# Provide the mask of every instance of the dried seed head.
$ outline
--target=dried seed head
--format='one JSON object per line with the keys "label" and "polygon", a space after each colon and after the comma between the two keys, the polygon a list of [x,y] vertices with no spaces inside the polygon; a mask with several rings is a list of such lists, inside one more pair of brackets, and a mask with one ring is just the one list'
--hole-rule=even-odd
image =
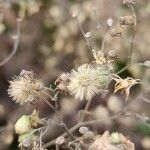
{"label": "dried seed head", "polygon": [[100,136],[96,137],[95,141],[92,144],[88,150],[135,150],[134,143],[133,143],[130,141],[124,136],[120,133],[115,133],[109,134],[108,130],[107,132],[106,130],[102,136]]}
{"label": "dried seed head", "polygon": [[67,86],[68,85],[62,82],[59,84],[58,83],[56,90],[62,92],[67,92],[68,91]]}
{"label": "dried seed head", "polygon": [[57,85],[63,82],[66,83],[68,82],[69,78],[67,73],[63,73],[56,79],[55,84],[56,85]]}
{"label": "dried seed head", "polygon": [[95,59],[97,64],[102,64],[106,63],[106,59],[103,52],[100,50],[97,51],[93,50],[91,51],[93,51],[93,55]]}
{"label": "dried seed head", "polygon": [[112,58],[116,57],[116,55],[115,50],[110,50],[108,53],[108,57],[114,57]]}
{"label": "dried seed head", "polygon": [[123,4],[132,5],[136,4],[136,0],[123,0]]}
{"label": "dried seed head", "polygon": [[73,69],[70,74],[70,81],[67,87],[68,87],[68,89],[70,93],[70,94],[75,96],[75,99],[84,100],[84,99],[88,100],[92,99],[93,96],[97,93],[98,93],[99,89],[98,91],[98,86],[94,71],[95,71],[94,68],[93,69],[90,65],[86,64],[83,64],[85,65],[80,66],[76,69]]}
{"label": "dried seed head", "polygon": [[68,91],[67,87],[69,80],[69,74],[65,73],[64,73],[59,77],[58,78],[55,82],[55,85],[57,85],[56,90],[60,92],[67,92]]}
{"label": "dried seed head", "polygon": [[122,16],[124,17],[120,17],[119,20],[120,25],[135,25],[136,23],[136,21],[134,16]]}
{"label": "dried seed head", "polygon": [[120,37],[122,36],[122,33],[115,30],[117,29],[113,28],[112,29],[111,28],[109,32],[112,37],[117,37],[115,36]]}
{"label": "dried seed head", "polygon": [[31,124],[32,128],[36,128],[39,124],[43,124],[43,121],[45,121],[39,118],[39,113],[35,110],[32,111],[34,112],[30,115],[29,115],[31,122]]}
{"label": "dried seed head", "polygon": [[115,51],[116,50],[110,50],[108,53],[107,59],[108,63],[110,63],[114,62],[117,58]]}
{"label": "dried seed head", "polygon": [[61,80],[65,82],[67,82],[69,78],[67,73],[63,73],[60,77]]}
{"label": "dried seed head", "polygon": [[21,105],[26,103],[35,101],[38,97],[38,96],[40,93],[44,88],[44,86],[42,82],[41,81],[34,78],[34,75],[32,71],[27,71],[23,70],[20,74],[19,76],[15,76],[11,82],[10,80],[10,85],[8,91],[8,95],[9,93],[10,97],[12,97],[15,102],[21,104]]}

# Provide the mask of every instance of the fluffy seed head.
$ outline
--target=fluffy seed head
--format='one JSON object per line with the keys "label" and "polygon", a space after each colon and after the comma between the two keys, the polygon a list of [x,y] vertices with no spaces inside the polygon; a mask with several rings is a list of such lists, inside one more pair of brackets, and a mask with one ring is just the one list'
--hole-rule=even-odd
{"label": "fluffy seed head", "polygon": [[107,81],[108,83],[108,78],[105,77],[109,77],[105,74],[107,74],[107,71],[105,71],[104,72],[103,67],[99,66],[98,65],[94,66],[87,64],[83,64],[85,65],[80,66],[76,69],[73,69],[70,74],[69,76],[70,82],[69,82],[67,87],[70,93],[75,96],[75,99],[84,100],[84,99],[88,100],[92,99],[94,95],[98,94],[101,90],[106,84]]}
{"label": "fluffy seed head", "polygon": [[94,71],[93,68],[92,68],[87,64],[85,64],[81,66],[76,69],[73,69],[70,74],[70,82],[68,86],[68,88],[71,94],[75,96],[75,99],[83,100],[84,99],[90,100],[96,93],[98,93],[99,89],[98,91],[98,85],[96,81],[96,79],[94,75]]}
{"label": "fluffy seed head", "polygon": [[11,82],[10,80],[10,85],[8,91],[9,96],[12,97],[13,100],[17,103],[22,104],[20,105],[30,102],[32,102],[37,98],[39,97],[37,96],[43,88],[44,87],[42,82],[41,81],[34,78],[34,75],[32,71],[27,71],[23,70],[23,72],[22,70],[19,76],[15,76]]}

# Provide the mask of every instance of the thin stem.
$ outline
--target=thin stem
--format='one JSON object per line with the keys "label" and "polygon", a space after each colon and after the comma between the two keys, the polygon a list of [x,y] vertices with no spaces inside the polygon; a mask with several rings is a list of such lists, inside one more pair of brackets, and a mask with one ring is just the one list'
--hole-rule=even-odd
{"label": "thin stem", "polygon": [[55,146],[56,150],[59,150],[59,145],[57,143]]}
{"label": "thin stem", "polygon": [[42,97],[45,103],[46,102],[50,108],[54,111],[60,123],[60,125],[64,130],[71,138],[71,139],[75,139],[73,135],[72,136],[72,132],[71,134],[70,132],[66,125],[62,120],[58,111],[50,104],[48,100],[43,97]]}
{"label": "thin stem", "polygon": [[2,61],[0,63],[0,67],[7,63],[16,53],[18,48],[20,37],[20,21],[17,21],[17,34],[13,39],[15,40],[12,52]]}
{"label": "thin stem", "polygon": [[130,66],[131,63],[133,51],[133,45],[136,33],[136,29],[133,34],[131,43],[130,50],[128,56],[128,63]]}
{"label": "thin stem", "polygon": [[108,26],[107,26],[104,36],[104,37],[102,41],[101,47],[101,51],[104,52],[105,48],[105,45],[107,36],[108,30]]}
{"label": "thin stem", "polygon": [[95,18],[96,25],[97,29],[100,29],[101,27],[100,23],[99,23],[97,14],[96,9],[93,9],[93,14]]}
{"label": "thin stem", "polygon": [[87,38],[85,37],[85,33],[82,27],[80,22],[79,21],[78,16],[74,17],[74,18],[80,31],[82,35],[90,50],[94,49],[92,47],[91,41],[91,38]]}
{"label": "thin stem", "polygon": [[119,74],[125,71],[131,64],[133,51],[133,46],[136,33],[136,30],[135,30],[132,37],[130,48],[128,53],[127,64],[127,65],[116,73],[117,74]]}
{"label": "thin stem", "polygon": [[137,21],[135,11],[133,7],[132,6],[128,6],[130,10],[131,10],[135,20],[134,30],[131,41],[130,48],[128,53],[127,64],[126,66],[116,73],[117,74],[119,74],[123,72],[129,67],[130,67],[132,59],[133,51],[133,47],[134,41],[136,34]]}
{"label": "thin stem", "polygon": [[[123,114],[129,106],[129,104],[127,104],[123,109],[116,113],[110,116],[109,116],[99,119],[89,121],[81,122],[78,123],[71,128],[69,129],[70,133],[71,133],[75,131],[82,126],[91,125],[95,124],[100,123],[104,120],[109,119],[115,119],[119,116]],[[46,148],[52,145],[54,145],[57,138],[55,139],[54,139],[51,141],[45,144],[44,143],[44,148]],[[64,137],[68,135],[65,133],[61,134],[63,135],[59,135]],[[131,102],[130,103],[130,104],[134,102],[133,101]]]}
{"label": "thin stem", "polygon": [[[90,106],[91,102],[91,100],[88,100],[85,106],[84,111],[85,112],[87,112]],[[86,114],[84,113],[82,113],[80,118],[79,122],[83,122],[85,118]]]}

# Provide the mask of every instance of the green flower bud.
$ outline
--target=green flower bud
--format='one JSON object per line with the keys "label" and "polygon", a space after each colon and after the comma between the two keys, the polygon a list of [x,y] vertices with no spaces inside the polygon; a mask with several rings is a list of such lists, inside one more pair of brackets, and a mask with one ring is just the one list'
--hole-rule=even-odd
{"label": "green flower bud", "polygon": [[95,72],[95,76],[96,76],[100,86],[103,87],[105,87],[108,83],[110,80],[111,68],[109,66],[105,65],[96,65],[94,66]]}
{"label": "green flower bud", "polygon": [[18,119],[15,125],[15,130],[17,134],[22,134],[27,133],[30,129],[31,131],[31,121],[29,116],[25,115],[24,115]]}

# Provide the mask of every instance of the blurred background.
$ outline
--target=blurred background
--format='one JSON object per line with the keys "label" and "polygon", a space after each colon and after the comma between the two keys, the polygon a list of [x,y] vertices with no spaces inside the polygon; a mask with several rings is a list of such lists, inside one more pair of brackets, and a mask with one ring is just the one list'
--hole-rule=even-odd
{"label": "blurred background", "polygon": [[[21,33],[19,46],[17,51],[13,58],[8,61],[7,63],[0,67],[0,144],[0,150],[16,150],[18,145],[17,140],[17,136],[14,132],[13,125],[20,116],[24,114],[30,114],[34,108],[32,105],[20,106],[14,103],[8,96],[7,91],[9,85],[8,81],[15,75],[18,75],[22,69],[29,70],[33,70],[37,76],[39,78],[48,86],[54,82],[61,73],[69,71],[74,67],[86,63],[91,62],[93,59],[92,53],[88,48],[72,16],[73,11],[78,11],[79,15],[79,20],[82,25],[85,32],[90,31],[94,37],[96,44],[100,48],[105,31],[107,19],[111,17],[114,21],[114,24],[118,29],[122,31],[127,40],[122,40],[118,38],[107,37],[106,44],[106,52],[112,49],[116,51],[118,58],[115,64],[115,70],[117,71],[123,67],[126,63],[129,46],[128,40],[130,41],[132,33],[127,29],[120,29],[118,23],[118,19],[120,16],[129,15],[130,13],[127,7],[123,6],[122,0],[47,0],[0,0],[0,61],[3,61],[11,52],[15,41],[10,37],[15,34],[17,29],[17,18],[23,18],[21,25]],[[136,150],[150,150],[150,122],[143,123],[134,117],[120,117],[119,119],[102,121],[102,124],[91,126],[91,129],[98,133],[102,133],[106,130],[122,132],[124,135],[128,135],[135,144],[136,146]],[[137,3],[135,7],[138,23],[136,36],[133,51],[133,63],[142,63],[150,59],[150,52],[149,48],[150,44],[150,29],[150,0],[137,0]],[[134,65],[120,75],[123,77],[132,76],[132,77],[142,79],[143,83],[142,88],[138,86],[132,90],[130,100],[138,99],[130,105],[129,110],[135,113],[143,113],[147,116],[149,116],[150,110],[150,104],[143,101],[137,96],[143,93],[145,98],[150,99],[150,69],[135,65]],[[120,94],[113,96],[111,94],[104,98],[101,95],[94,98],[91,108],[95,118],[100,118],[117,112],[125,106],[125,103]],[[85,102],[79,102],[68,96],[62,96],[60,102],[60,108],[59,108],[68,127],[73,126],[77,120],[76,115],[79,109],[84,108]],[[40,117],[55,118],[52,113],[46,105],[40,101],[36,104],[36,108],[40,111]],[[62,131],[58,129],[52,123],[43,140],[49,141],[59,135]],[[93,7],[96,7],[97,17],[101,27],[98,30],[93,11]]]}

